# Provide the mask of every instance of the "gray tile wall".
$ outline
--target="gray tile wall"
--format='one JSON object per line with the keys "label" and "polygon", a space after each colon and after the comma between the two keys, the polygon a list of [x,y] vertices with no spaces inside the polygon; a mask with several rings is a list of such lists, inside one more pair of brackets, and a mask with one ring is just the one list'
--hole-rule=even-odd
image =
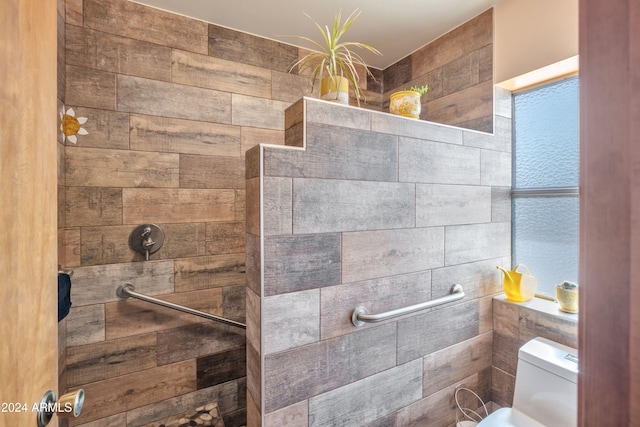
{"label": "gray tile wall", "polygon": [[[455,422],[455,413],[449,402],[457,384],[464,383],[478,391],[487,402],[491,399],[492,351],[493,342],[491,297],[501,291],[501,278],[495,266],[510,261],[510,221],[508,189],[510,177],[510,130],[491,135],[342,106],[306,98],[286,111],[285,128],[295,129],[288,144],[301,148],[265,146],[247,153],[247,217],[248,243],[247,270],[252,310],[247,309],[248,337],[253,337],[249,359],[262,368],[261,374],[248,369],[248,399],[255,409],[248,426],[447,426]],[[455,282],[464,285],[467,296],[464,300],[383,322],[354,328],[349,317],[356,306],[365,305],[372,313],[389,310],[445,296]],[[505,105],[498,110],[510,115],[510,99],[497,96]]]}

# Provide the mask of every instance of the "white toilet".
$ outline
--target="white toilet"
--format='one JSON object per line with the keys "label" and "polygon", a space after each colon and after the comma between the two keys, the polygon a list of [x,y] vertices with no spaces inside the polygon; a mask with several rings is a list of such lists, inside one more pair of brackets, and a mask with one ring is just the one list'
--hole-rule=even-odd
{"label": "white toilet", "polygon": [[480,422],[477,427],[572,427],[577,426],[577,388],[578,360],[574,349],[543,338],[535,338],[521,347],[519,351],[513,404],[513,408],[502,408],[494,412]]}

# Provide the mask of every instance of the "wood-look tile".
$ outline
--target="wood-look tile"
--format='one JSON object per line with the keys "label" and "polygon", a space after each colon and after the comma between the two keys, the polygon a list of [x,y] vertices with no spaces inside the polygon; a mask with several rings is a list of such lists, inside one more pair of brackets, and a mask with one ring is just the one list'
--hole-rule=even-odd
{"label": "wood-look tile", "polygon": [[272,99],[289,102],[294,102],[305,96],[311,96],[309,82],[307,77],[289,73],[272,70],[272,90],[270,95]]}
{"label": "wood-look tile", "polygon": [[108,72],[99,71],[87,68],[68,65],[66,68],[66,95],[65,103],[69,106],[81,106],[100,109],[111,110],[116,110],[116,74]]}
{"label": "wood-look tile", "polygon": [[246,281],[245,264],[245,253],[236,253],[234,254],[229,254],[184,258],[175,260],[175,292],[181,292],[237,285],[244,285]]}
{"label": "wood-look tile", "polygon": [[169,47],[206,54],[207,50],[207,26],[205,22],[125,0],[116,0],[105,2],[98,0],[85,0],[84,5],[84,25],[89,28]]}
{"label": "wood-look tile", "polygon": [[234,62],[205,55],[201,55],[173,49],[171,61],[171,77],[173,82],[205,88],[266,98],[271,98],[272,75],[270,71],[266,69]]}
{"label": "wood-look tile", "polygon": [[212,355],[206,356],[197,359],[197,385],[198,389],[202,389],[223,383],[246,376],[246,349],[243,347]]}
{"label": "wood-look tile", "polygon": [[264,176],[281,176],[307,178],[341,179],[383,181],[397,182],[398,176],[398,148],[396,136],[353,129],[346,129],[332,126],[309,123],[307,127],[307,145],[306,150],[283,150],[266,148],[264,152]]}
{"label": "wood-look tile", "polygon": [[451,225],[490,222],[492,218],[492,187],[454,185],[418,184],[416,188],[416,226],[420,227],[425,226]]}
{"label": "wood-look tile", "polygon": [[[80,147],[106,148],[113,149],[129,149],[129,114],[114,111],[80,107],[74,107],[76,117],[86,117],[87,121],[81,126],[89,133],[85,135],[78,136],[76,145]],[[71,144],[68,139],[65,144],[69,145]]]}
{"label": "wood-look tile", "polygon": [[427,114],[428,120],[450,125],[454,125],[474,119],[493,115],[493,81],[486,81],[428,102],[427,107]]}
{"label": "wood-look tile", "polygon": [[410,227],[415,224],[415,184],[405,183],[293,178],[293,230],[295,234],[384,229]]}
{"label": "wood-look tile", "polygon": [[137,336],[68,348],[66,356],[67,360],[67,379],[69,386],[76,386],[103,380],[139,371],[156,367],[156,338],[155,334],[137,335]]}
{"label": "wood-look tile", "polygon": [[308,291],[294,292],[272,296],[263,299],[263,305],[261,329],[264,340],[262,352],[266,355],[282,351],[320,340],[320,293],[318,289],[313,289]]}
{"label": "wood-look tile", "polygon": [[284,110],[288,107],[290,103],[286,102],[233,93],[232,96],[232,124],[242,126],[251,126],[255,127],[279,130],[284,130]]}
{"label": "wood-look tile", "polygon": [[66,25],[66,64],[86,67],[98,70],[149,78],[159,80],[169,81],[171,74],[171,49],[168,47],[129,38],[122,37],[73,25]]}
{"label": "wood-look tile", "polygon": [[[206,320],[189,314],[151,304],[144,301],[129,299],[125,301],[110,302],[104,305],[106,335],[106,339],[110,340],[130,336],[160,331],[206,321]],[[223,312],[222,308],[223,302],[222,288],[171,294],[157,296],[157,298],[166,301],[216,315],[222,316]]]}
{"label": "wood-look tile", "polygon": [[577,322],[560,318],[559,316],[555,316],[535,310],[524,307],[520,307],[519,332],[519,338],[521,342],[526,342],[538,336],[566,345],[575,349],[578,347]]}
{"label": "wood-look tile", "polygon": [[456,344],[423,357],[423,396],[428,396],[482,370],[492,366],[492,350],[493,334],[489,332]]}
{"label": "wood-look tile", "polygon": [[512,92],[506,89],[496,85],[494,89],[495,103],[495,114],[501,118],[512,118]]}
{"label": "wood-look tile", "polygon": [[425,313],[412,316],[398,322],[398,336],[397,363],[404,363],[427,355],[478,335],[479,329],[479,313],[477,300],[465,303],[449,306]]}
{"label": "wood-look tile", "polygon": [[[252,344],[248,343],[246,347],[247,353],[247,404],[248,406],[254,399],[259,410],[261,403],[261,395],[262,385],[261,374],[263,366],[262,365],[262,360],[260,354]],[[249,332],[248,328],[247,332]]]}
{"label": "wood-look tile", "polygon": [[[508,255],[511,251],[511,225],[508,221],[498,223],[476,224],[470,225],[448,226],[445,230],[445,265],[452,265],[489,259],[492,259]],[[473,239],[469,238],[473,235]]]}
{"label": "wood-look tile", "polygon": [[443,82],[443,90],[442,97],[477,84],[482,80],[479,79],[480,69],[478,51],[473,51],[446,64],[442,68]]}
{"label": "wood-look tile", "polygon": [[[351,321],[351,315],[354,308],[358,306],[363,306],[372,313],[377,313],[408,306],[431,299],[431,271],[427,271],[359,282],[348,283],[321,289],[321,338],[325,339],[354,332],[354,327]],[[359,327],[358,330],[374,327],[377,324],[366,324]]]}
{"label": "wood-look tile", "polygon": [[61,233],[63,237],[63,250],[64,262],[61,264],[68,268],[81,266],[81,248],[80,237],[81,233],[80,228],[71,228],[62,230]]}
{"label": "wood-look tile", "polygon": [[245,152],[245,178],[248,180],[252,178],[256,178],[260,176],[261,171],[262,146],[254,146]]}
{"label": "wood-look tile", "polygon": [[510,153],[506,153],[487,150],[481,150],[481,167],[482,171],[481,176],[481,184],[484,185],[508,187],[511,183],[511,163],[512,157]]}
{"label": "wood-look tile", "polygon": [[[309,399],[309,412],[310,426],[317,427],[327,427],[337,425],[365,425],[408,405],[421,399],[421,382],[422,372],[420,359],[401,365]],[[384,393],[371,393],[371,390],[384,390]],[[404,426],[409,424],[399,424]]]}
{"label": "wood-look tile", "polygon": [[137,292],[155,295],[168,293],[173,291],[174,274],[173,269],[173,260],[167,261],[154,261],[131,263],[98,265],[74,268],[74,273],[72,281],[71,299],[74,307],[86,305],[99,304],[112,301],[117,301],[116,290],[121,284],[129,282],[135,286]]}
{"label": "wood-look tile", "polygon": [[249,392],[247,395],[247,426],[256,427],[262,427],[262,414],[256,402],[259,402],[259,400],[252,397]]}
{"label": "wood-look tile", "polygon": [[478,68],[478,81],[481,82],[493,79],[493,70],[494,66],[493,61],[493,50],[494,52],[493,44],[489,44],[477,50],[479,67]]}
{"label": "wood-look tile", "polygon": [[251,289],[256,295],[261,295],[261,253],[260,246],[261,248],[260,238],[246,233],[246,277],[247,287]]}
{"label": "wood-look tile", "polygon": [[180,395],[169,399],[159,401],[143,406],[131,409],[127,411],[127,427],[141,427],[158,420],[201,406],[209,404],[213,402],[217,402],[220,412],[224,414],[238,409],[237,392],[237,381],[226,382],[226,383]]}
{"label": "wood-look tile", "polygon": [[165,82],[124,75],[118,75],[117,82],[118,94],[117,107],[119,111],[184,119],[222,123],[231,123],[231,94],[224,92]]}
{"label": "wood-look tile", "polygon": [[241,128],[241,151],[243,155],[250,149],[259,144],[265,144],[284,145],[284,132],[281,130],[257,128],[253,127],[243,126]]}
{"label": "wood-look tile", "polygon": [[[129,245],[129,238],[134,226],[130,225],[117,226],[81,227],[81,255],[82,265],[110,264],[140,261],[144,261],[145,255],[132,250]],[[150,259],[156,260],[203,255],[205,251],[205,223],[181,223],[169,224],[157,223],[165,233],[164,245],[156,252],[150,255]]]}
{"label": "wood-look tile", "polygon": [[490,9],[444,35],[412,54],[412,74],[414,78],[436,68],[440,67],[468,53],[493,43],[493,9]]}
{"label": "wood-look tile", "polygon": [[66,347],[72,347],[100,342],[105,340],[105,306],[101,304],[84,306],[72,306],[66,321],[67,328],[66,339]]}
{"label": "wood-look tile", "polygon": [[351,383],[389,369],[395,366],[396,324],[387,324],[373,328],[291,349],[283,352],[266,355],[264,363],[265,382],[264,386],[265,414],[277,410],[311,397],[338,388],[338,390]]}
{"label": "wood-look tile", "polygon": [[208,54],[211,56],[273,70],[284,72],[289,72],[290,68],[297,59],[298,51],[297,47],[226,28],[211,24],[208,26],[209,46]]}
{"label": "wood-look tile", "polygon": [[323,124],[355,129],[367,130],[371,130],[371,113],[364,109],[352,108],[348,108],[336,103],[310,99],[306,99],[306,117],[307,123],[312,123]]}
{"label": "wood-look tile", "polygon": [[399,181],[410,182],[444,184],[463,184],[476,185],[480,184],[481,171],[480,166],[480,151],[479,149],[410,138],[401,137],[399,141]]}
{"label": "wood-look tile", "polygon": [[235,221],[233,222],[216,222],[206,223],[206,250],[208,254],[215,255],[238,253],[245,253],[245,221]]}
{"label": "wood-look tile", "polygon": [[435,269],[432,272],[432,294],[434,298],[443,297],[450,293],[452,285],[458,283],[462,285],[467,299],[472,299],[498,294],[502,289],[501,285],[502,281],[501,272],[494,267],[501,264],[501,258],[495,258],[484,261],[473,262]]}
{"label": "wood-look tile", "polygon": [[[246,194],[247,198],[246,202],[246,232],[255,236],[260,236],[261,232],[261,179],[258,177],[253,177],[246,180]],[[250,152],[252,154],[258,150]],[[247,156],[248,158],[253,156]]]}
{"label": "wood-look tile", "polygon": [[295,404],[267,414],[265,414],[265,427],[308,427],[308,401],[304,400]]}
{"label": "wood-look tile", "polygon": [[[498,116],[493,116],[487,112],[487,115],[472,119],[456,123],[454,126],[470,130],[486,133],[491,135],[494,131],[494,117]],[[500,141],[499,145],[500,151],[508,151],[506,141]],[[498,142],[494,145],[498,146]]]}
{"label": "wood-look tile", "polygon": [[122,190],[118,188],[90,187],[66,187],[65,212],[67,220],[67,225],[71,227],[108,225],[117,225],[122,223]]}
{"label": "wood-look tile", "polygon": [[521,345],[520,341],[516,338],[505,336],[494,331],[493,336],[493,366],[505,372],[515,376],[516,374],[516,369],[518,361],[518,352]]}
{"label": "wood-look tile", "polygon": [[511,221],[512,215],[512,206],[511,187],[491,187],[491,208],[492,212],[491,217],[492,222]]}
{"label": "wood-look tile", "polygon": [[84,424],[79,425],[78,427],[122,427],[127,425],[127,421],[126,412],[124,412],[115,415],[100,419]]}
{"label": "wood-look tile", "polygon": [[245,309],[246,305],[246,287],[243,283],[242,285],[230,286],[225,286],[223,289],[223,317],[242,323],[246,323],[246,313]]}
{"label": "wood-look tile", "polygon": [[479,335],[493,330],[493,303],[492,305],[493,296],[487,296],[479,299]]}
{"label": "wood-look tile", "polygon": [[194,324],[164,331],[157,332],[157,345],[158,365],[164,365],[217,353],[233,349],[245,347],[245,334],[243,330],[236,327],[214,322]]}
{"label": "wood-look tile", "polygon": [[[70,420],[70,426],[76,426],[83,422],[91,421],[109,416],[124,410],[128,410],[194,391],[196,387],[196,360],[190,360],[183,362],[149,369],[137,372],[83,385],[86,395],[92,397],[85,401],[81,417]],[[158,382],[158,378],[162,378],[162,382]]]}
{"label": "wood-look tile", "polygon": [[455,421],[455,415],[457,407],[454,398],[455,391],[456,387],[463,384],[467,387],[473,390],[477,390],[478,386],[478,374],[476,373],[420,400],[399,410],[397,416],[397,426],[410,427],[433,426],[447,426]]}
{"label": "wood-look tile", "polygon": [[517,304],[510,303],[496,299],[493,299],[493,327],[496,332],[504,336],[519,339],[519,320],[520,310]]}
{"label": "wood-look tile", "polygon": [[441,267],[444,262],[444,229],[440,227],[431,227],[427,228],[412,228],[391,230],[366,231],[342,234],[342,283],[364,280],[421,271],[427,269]]}
{"label": "wood-look tile", "polygon": [[304,132],[305,126],[301,122],[285,130],[284,141],[285,146],[300,147],[304,147],[305,143],[305,136]]}
{"label": "wood-look tile", "polygon": [[[494,117],[489,116],[481,119],[490,121],[488,130],[473,126],[466,126],[464,122],[457,125],[483,131],[485,132],[465,131],[463,132],[464,145],[504,152],[510,153],[512,150],[512,141],[511,137],[512,131],[512,122],[511,118],[507,118],[495,115]],[[468,123],[473,123],[473,121],[469,121]],[[495,120],[495,129],[493,123]],[[487,132],[494,132],[492,133],[485,133]]]}
{"label": "wood-look tile", "polygon": [[340,284],[340,234],[318,234],[313,235],[278,236],[265,238],[263,260],[264,291],[266,296],[274,295],[289,292],[299,291]]}
{"label": "wood-look tile", "polygon": [[235,192],[231,189],[161,189],[123,188],[123,223],[134,224],[149,222],[160,223],[187,222],[231,221],[235,220]]}
{"label": "wood-look tile", "polygon": [[229,189],[244,188],[245,184],[244,169],[244,159],[237,157],[229,157],[209,156],[186,154],[180,154],[180,188],[225,188]]}
{"label": "wood-look tile", "polygon": [[240,221],[244,223],[246,222],[246,190],[242,189],[235,189],[235,202],[234,206],[235,220]]}
{"label": "wood-look tile", "polygon": [[412,80],[412,55],[409,55],[399,61],[384,69],[383,79],[385,91],[393,91],[405,89],[406,84]]}
{"label": "wood-look tile", "polygon": [[263,191],[264,195],[263,208],[263,228],[264,236],[292,234],[293,212],[292,202],[293,196],[293,182],[291,178],[268,177],[263,177]]}
{"label": "wood-look tile", "polygon": [[[444,126],[419,120],[414,120],[390,114],[371,114],[371,131],[406,137],[425,139],[430,141],[461,145],[463,142],[463,132],[459,129]],[[425,142],[421,142],[417,144],[425,144]]]}
{"label": "wood-look tile", "polygon": [[131,130],[130,135],[131,149],[142,151],[167,152],[214,156],[236,157],[241,155],[240,144],[240,128],[232,125],[145,115],[131,114],[130,124]]}
{"label": "wood-look tile", "polygon": [[65,0],[65,20],[67,24],[83,25],[83,0]]}
{"label": "wood-look tile", "polygon": [[371,423],[366,425],[366,427],[396,427],[397,417],[397,412],[392,413],[376,420]]}
{"label": "wood-look tile", "polygon": [[511,407],[513,403],[513,396],[515,385],[515,376],[509,374],[494,366],[492,369],[492,401],[503,407]]}
{"label": "wood-look tile", "polygon": [[179,187],[179,154],[141,152],[96,148],[67,147],[65,162],[65,178],[68,186],[128,187]]}

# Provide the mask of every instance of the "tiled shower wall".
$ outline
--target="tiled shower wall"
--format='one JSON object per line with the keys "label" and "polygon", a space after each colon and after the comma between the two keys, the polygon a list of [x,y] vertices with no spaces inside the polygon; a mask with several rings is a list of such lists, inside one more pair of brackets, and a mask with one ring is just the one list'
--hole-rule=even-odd
{"label": "tiled shower wall", "polygon": [[[510,187],[511,180],[510,95],[496,88],[499,130],[496,136],[306,99],[287,109],[287,144],[298,147],[256,147],[247,153],[247,296],[248,426],[260,426],[449,426],[455,419],[452,396],[456,385],[463,383],[479,392],[486,401],[490,400],[492,367],[492,296],[502,289],[497,265],[510,264]],[[462,283],[467,295],[464,300],[397,319],[356,328],[349,318],[355,306],[364,305],[374,313],[446,296],[454,283]]]}
{"label": "tiled shower wall", "polygon": [[[61,367],[61,389],[85,388],[87,398],[83,414],[70,425],[138,426],[217,401],[227,426],[245,425],[245,332],[138,301],[118,301],[114,293],[120,284],[131,281],[137,291],[244,322],[245,312],[245,209],[244,150],[260,142],[283,144],[284,109],[303,95],[307,79],[287,72],[299,53],[297,48],[246,35],[123,0],[68,0],[62,15],[61,81],[66,84],[65,104],[86,120],[87,135],[79,135],[77,144],[60,145],[60,265],[74,269],[71,313],[60,328],[66,327],[66,366]],[[157,223],[165,230],[165,245],[147,261],[128,247],[129,234],[138,224]]]}
{"label": "tiled shower wall", "polygon": [[[296,48],[122,0],[60,0],[59,5],[59,102],[89,120],[83,126],[90,134],[78,136],[77,144],[59,142],[59,264],[75,270],[70,316],[60,324],[60,391],[82,387],[88,393],[84,414],[71,425],[110,426],[140,426],[217,400],[228,427],[245,423],[245,340],[242,332],[136,301],[116,301],[115,288],[126,281],[133,283],[138,291],[242,321],[245,315],[244,233],[245,227],[244,151],[259,143],[283,144],[284,140],[284,109],[306,93],[307,78],[287,72],[300,53]],[[129,234],[136,225],[157,222],[166,232],[165,246],[147,262],[128,248]],[[371,109],[381,109],[381,82],[362,81]]]}
{"label": "tiled shower wall", "polygon": [[387,104],[391,93],[400,90],[405,90],[415,85],[429,84],[429,91],[422,97],[422,106],[421,119],[489,132],[493,130],[493,10],[490,9],[432,42],[384,70],[384,98]]}

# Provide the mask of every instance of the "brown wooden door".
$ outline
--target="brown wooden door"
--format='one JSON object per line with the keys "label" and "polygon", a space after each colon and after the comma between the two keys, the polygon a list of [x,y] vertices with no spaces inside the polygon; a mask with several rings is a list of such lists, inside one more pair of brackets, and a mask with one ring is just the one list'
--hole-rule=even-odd
{"label": "brown wooden door", "polygon": [[[38,425],[32,407],[48,388],[57,392],[57,245],[56,241],[57,217],[56,67],[56,0],[3,0],[0,10],[0,298],[0,426],[31,427]],[[58,425],[55,416],[50,426]]]}

